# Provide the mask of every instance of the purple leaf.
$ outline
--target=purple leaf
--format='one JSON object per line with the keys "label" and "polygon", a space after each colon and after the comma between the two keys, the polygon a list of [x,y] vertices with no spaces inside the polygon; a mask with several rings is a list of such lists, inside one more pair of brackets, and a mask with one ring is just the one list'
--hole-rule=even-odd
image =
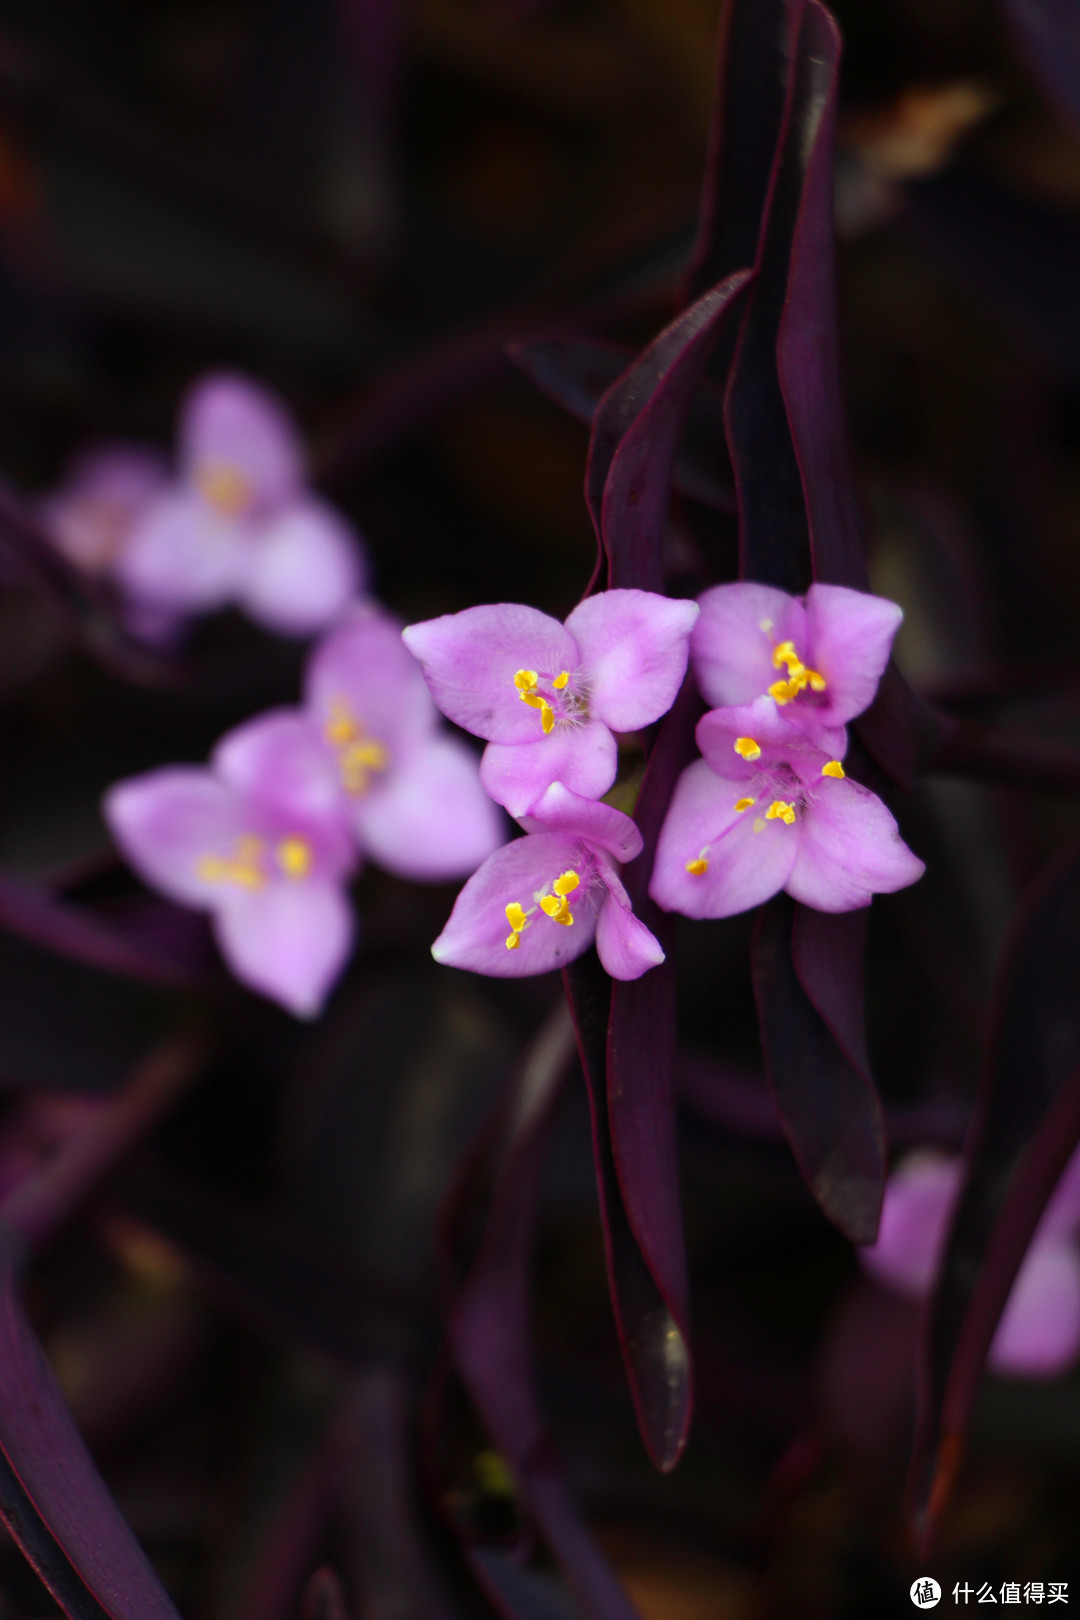
{"label": "purple leaf", "polygon": [[[501,1152],[483,1236],[477,1256],[453,1304],[449,1325],[450,1352],[469,1397],[512,1473],[521,1501],[564,1571],[585,1612],[599,1620],[637,1620],[636,1612],[586,1529],[558,1470],[535,1395],[529,1323],[529,1266],[539,1186],[555,1106],[560,1096],[572,1051],[571,1030],[561,1006],[542,1028],[526,1059],[503,1120]],[[509,1592],[506,1612],[523,1615],[554,1612],[552,1606],[520,1605]],[[497,1590],[499,1573],[507,1573],[497,1559],[486,1573]],[[524,1582],[526,1598],[535,1583]],[[485,1170],[481,1160],[473,1171]]]}
{"label": "purple leaf", "polygon": [[813,912],[780,894],[759,912],[752,945],[753,977],[767,1073],[786,1134],[807,1185],[826,1215],[853,1243],[873,1242],[876,1236],[885,1175],[885,1142],[881,1106],[868,1071],[862,1027],[862,953],[866,914],[859,912],[835,915]]}
{"label": "purple leaf", "polygon": [[1002,7],[1015,35],[1022,55],[1058,114],[1074,135],[1080,135],[1080,9],[1074,0],[1002,0]]}
{"label": "purple leaf", "polygon": [[1074,843],[1033,886],[1019,913],[999,972],[992,1032],[966,1157],[966,1174],[936,1286],[924,1320],[918,1432],[910,1482],[911,1509],[925,1547],[949,1498],[962,1452],[963,1441],[994,1332],[1031,1239],[1061,1173],[1080,1138],[1080,1024],[1076,988],[1080,972],[1080,847]]}
{"label": "purple leaf", "polygon": [[693,395],[724,320],[749,276],[744,269],[709,291],[665,328],[602,397],[595,412],[586,473],[586,498],[599,542],[598,572],[607,557],[610,587],[663,590],[662,549],[676,450]]}
{"label": "purple leaf", "polygon": [[105,1486],[77,1430],[54,1377],[25,1318],[16,1287],[19,1244],[9,1230],[3,1236],[0,1261],[0,1513],[31,1564],[68,1616],[83,1620],[178,1620],[177,1613]]}
{"label": "purple leaf", "polygon": [[688,303],[737,270],[754,262],[784,108],[784,90],[788,69],[789,0],[728,0],[721,23],[713,117],[696,244],[684,291],[684,302]]}
{"label": "purple leaf", "polygon": [[[606,439],[629,420],[612,452],[602,491],[600,534],[609,565],[609,586],[663,590],[662,554],[676,453],[691,401],[721,329],[749,278],[749,272],[741,269],[709,291],[667,327],[605,396],[597,409],[586,487],[591,493],[603,463]],[[589,499],[595,522],[595,501]]]}

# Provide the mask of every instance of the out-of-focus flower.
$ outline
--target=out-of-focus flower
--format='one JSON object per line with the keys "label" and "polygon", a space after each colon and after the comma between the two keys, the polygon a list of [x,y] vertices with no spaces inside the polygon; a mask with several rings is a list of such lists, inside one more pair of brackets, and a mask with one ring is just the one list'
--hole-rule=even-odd
{"label": "out-of-focus flower", "polygon": [[176,615],[190,615],[236,604],[269,629],[287,635],[309,635],[331,624],[365,582],[366,568],[359,538],[344,517],[306,487],[303,453],[293,423],[281,404],[263,389],[241,377],[222,375],[203,379],[190,393],[180,413],[180,476],[140,511],[114,567],[117,579],[131,600]]}
{"label": "out-of-focus flower", "polygon": [[659,906],[696,918],[723,918],[756,906],[782,889],[806,905],[832,913],[869,905],[873,893],[891,892],[918,880],[925,867],[901,840],[894,818],[876,794],[846,777],[841,761],[807,745],[804,735],[790,726],[774,699],[766,696],[749,705],[713,710],[698,723],[697,740],[704,756],[681,775],[660,836],[650,893]]}
{"label": "out-of-focus flower", "polygon": [[664,954],[656,938],[635,916],[615,863],[633,859],[642,850],[642,837],[633,821],[615,808],[581,797],[557,782],[547,789],[523,822],[527,835],[498,849],[464,885],[446,927],[431,949],[438,962],[496,977],[529,976],[560,967],[582,955],[594,940],[603,966],[614,979],[633,980],[664,960]]}
{"label": "out-of-focus flower", "polygon": [[316,814],[336,815],[348,826],[365,856],[406,879],[435,882],[469,875],[504,839],[502,818],[481,787],[476,757],[465,744],[445,733],[419,667],[402,644],[400,622],[371,604],[358,606],[314,651],[305,677],[305,707],[273,711],[238,728],[219,745],[219,757],[272,802],[281,792],[291,804],[299,794]]}
{"label": "out-of-focus flower", "polygon": [[127,545],[132,526],[146,505],[166,488],[169,478],[167,459],[153,448],[133,444],[109,443],[80,452],[73,460],[61,485],[40,502],[41,514],[58,549],[75,565],[94,576],[111,573]]}
{"label": "out-of-focus flower", "polygon": [[[1080,1155],[1074,1155],[1042,1220],[1015,1281],[989,1352],[989,1365],[999,1372],[1031,1377],[1053,1377],[1080,1360],[1080,1254],[1075,1235],[1080,1222]],[[925,1298],[933,1284],[961,1183],[962,1167],[958,1159],[920,1152],[905,1159],[890,1176],[886,1188],[877,1243],[859,1250],[860,1260],[869,1273],[891,1291],[912,1299]]]}
{"label": "out-of-focus flower", "polygon": [[420,663],[439,709],[457,724],[489,742],[480,767],[486,791],[515,816],[523,816],[554,781],[585,798],[597,798],[611,788],[617,769],[616,732],[634,731],[657,720],[673,703],[686,670],[689,635],[699,612],[695,603],[637,590],[613,590],[586,598],[563,624],[531,607],[515,604],[484,605],[409,627],[404,641]]}
{"label": "out-of-focus flower", "polygon": [[238,979],[304,1018],[316,1015],[351,951],[355,924],[345,885],[357,862],[353,844],[339,817],[320,814],[301,789],[291,798],[285,783],[272,798],[262,794],[236,765],[226,737],[206,769],[169,766],[117,784],[105,795],[105,817],[124,855],[145,881],[185,906],[210,912],[221,952]]}
{"label": "out-of-focus flower", "polygon": [[743,706],[766,694],[774,699],[785,720],[833,758],[842,758],[847,748],[846,722],[864,711],[873,700],[903,615],[899,606],[882,598],[835,585],[813,584],[803,600],[772,587],[747,582],[715,586],[700,598],[701,612],[691,638],[691,658],[702,694],[711,706]]}

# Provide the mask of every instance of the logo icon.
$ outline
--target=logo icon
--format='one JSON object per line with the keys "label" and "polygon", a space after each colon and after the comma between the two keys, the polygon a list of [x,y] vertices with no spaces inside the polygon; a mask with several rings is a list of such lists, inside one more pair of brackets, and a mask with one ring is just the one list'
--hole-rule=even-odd
{"label": "logo icon", "polygon": [[910,1597],[914,1605],[922,1609],[927,1609],[936,1606],[940,1600],[942,1594],[940,1584],[931,1577],[920,1577],[913,1582],[910,1588]]}

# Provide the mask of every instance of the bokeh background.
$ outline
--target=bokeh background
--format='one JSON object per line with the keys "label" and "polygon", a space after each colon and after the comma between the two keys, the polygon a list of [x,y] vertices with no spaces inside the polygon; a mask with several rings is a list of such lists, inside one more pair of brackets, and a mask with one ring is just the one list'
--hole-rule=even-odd
{"label": "bokeh background", "polygon": [[[596,549],[582,494],[588,431],[520,375],[504,346],[539,333],[586,334],[637,348],[667,321],[692,244],[713,92],[719,0],[202,0],[0,0],[0,472],[26,498],[47,492],[86,443],[117,436],[169,446],[179,397],[200,372],[233,367],[276,388],[304,422],[318,482],[363,528],[382,598],[407,620],[490,600],[523,600],[563,616],[585,588]],[[554,980],[503,984],[437,969],[427,954],[454,897],[366,870],[357,889],[363,942],[324,1019],[309,1027],[218,981],[205,993],[151,987],[71,961],[15,932],[0,932],[0,1131],[34,1158],[173,1029],[194,1020],[209,1032],[206,1071],[28,1273],[27,1306],[93,1454],[184,1616],[246,1620],[295,1616],[312,1569],[337,1570],[355,1620],[435,1620],[493,1613],[459,1549],[458,1532],[519,1549],[539,1616],[578,1614],[541,1548],[522,1540],[507,1471],[463,1410],[425,1424],[440,1341],[438,1220],[465,1154],[560,992]],[[930,1572],[915,1563],[902,1512],[912,1406],[914,1310],[871,1285],[801,1185],[764,1091],[748,965],[749,919],[683,927],[679,949],[684,1175],[699,1402],[688,1454],[669,1478],[652,1471],[638,1437],[608,1305],[583,1088],[568,1086],[547,1163],[533,1279],[535,1345],[545,1417],[586,1519],[647,1620],[907,1614],[915,1575],[974,1581],[1080,1580],[1080,1380],[987,1380],[955,1501]],[[837,181],[841,322],[850,429],[870,526],[873,585],[906,608],[897,657],[914,686],[969,716],[1080,744],[1080,141],[1033,80],[995,0],[837,0],[845,43]],[[201,625],[182,655],[131,680],[88,654],[53,603],[10,573],[0,595],[0,868],[118,917],[139,905],[139,887],[114,858],[97,806],[109,782],[160,763],[200,760],[225,728],[295,694],[304,650],[227,615]],[[924,883],[873,907],[869,1038],[895,1149],[959,1146],[978,1072],[994,973],[1008,921],[1027,880],[1080,825],[1075,797],[937,778],[896,804],[906,838],[929,863]],[[10,1540],[0,1545],[0,1616],[28,1620],[59,1612]],[[692,545],[699,514],[687,500],[672,510],[671,556]],[[309,1617],[336,1614],[327,1578],[304,1598]]]}

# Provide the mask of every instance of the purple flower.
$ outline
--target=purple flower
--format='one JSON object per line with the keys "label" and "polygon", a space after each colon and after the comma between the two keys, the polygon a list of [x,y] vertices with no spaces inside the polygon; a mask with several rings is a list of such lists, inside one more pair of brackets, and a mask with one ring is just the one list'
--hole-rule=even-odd
{"label": "purple flower", "polygon": [[41,501],[41,514],[57,547],[73,564],[92,575],[110,574],[126,548],[133,524],[145,506],[165,488],[169,475],[165,457],[150,447],[112,442],[81,452],[72,462],[61,485]]}
{"label": "purple flower", "polygon": [[515,977],[542,973],[575,960],[595,941],[601,962],[612,978],[634,980],[665,958],[656,938],[634,915],[615,863],[632,859],[642,850],[642,837],[631,819],[610,806],[578,796],[557,782],[548,788],[524,821],[527,835],[494,852],[464,886],[445,929],[431,948],[437,962],[492,976]]}
{"label": "purple flower", "polygon": [[349,829],[364,855],[398,875],[418,881],[442,881],[467,875],[504,840],[502,817],[481,788],[476,758],[466,744],[445,734],[421,671],[402,643],[400,622],[370,604],[356,607],[314,651],[305,676],[304,708],[275,710],[238,728],[219,744],[218,754],[232,772],[272,803],[282,794],[289,804],[301,797],[313,814],[337,817]]}
{"label": "purple flower", "polygon": [[[990,1350],[989,1365],[998,1372],[1049,1378],[1066,1370],[1080,1357],[1080,1255],[1074,1235],[1080,1222],[1080,1155],[1074,1155],[1042,1220],[1015,1281]],[[915,1300],[927,1296],[933,1283],[962,1179],[960,1160],[924,1153],[909,1156],[890,1176],[886,1188],[877,1243],[859,1251],[860,1260],[873,1277],[894,1292]]]}
{"label": "purple flower", "polygon": [[744,706],[767,694],[776,702],[784,717],[816,747],[839,759],[846,753],[846,722],[866,709],[873,700],[902,617],[901,608],[885,599],[839,586],[814,583],[803,600],[774,588],[754,583],[735,583],[713,587],[700,598],[701,612],[691,638],[692,661],[702,694],[711,706]]}
{"label": "purple flower", "polygon": [[220,374],[202,380],[190,393],[180,413],[180,477],[140,513],[115,568],[119,581],[132,600],[179,615],[210,611],[234,602],[271,630],[288,635],[308,635],[333,621],[365,581],[366,570],[358,538],[346,519],[305,487],[303,455],[295,429],[283,407],[267,392],[243,378]]}
{"label": "purple flower", "polygon": [[482,781],[493,798],[516,816],[524,815],[554,781],[585,798],[598,798],[613,785],[617,767],[616,732],[634,731],[657,720],[672,705],[686,670],[689,634],[698,614],[697,604],[636,590],[613,590],[585,599],[563,624],[531,607],[515,604],[484,605],[412,626],[403,633],[406,644],[420,662],[438,707],[453,721],[488,742],[481,764]]}
{"label": "purple flower", "polygon": [[866,906],[874,893],[891,892],[918,880],[925,868],[901,840],[894,818],[876,795],[845,776],[841,761],[807,745],[801,733],[790,726],[771,697],[763,697],[748,706],[713,710],[698,723],[697,740],[704,756],[681,775],[660,836],[650,893],[659,906],[696,918],[723,918],[759,905],[781,889],[815,909],[838,912]]}
{"label": "purple flower", "polygon": [[232,771],[227,737],[212,758],[210,769],[169,767],[115,785],[105,797],[104,813],[118,845],[144,880],[181,904],[210,912],[221,952],[237,978],[304,1018],[316,1015],[353,946],[353,915],[344,887],[357,859],[346,831],[336,818],[318,814],[300,791],[291,804],[283,786],[272,803]]}

